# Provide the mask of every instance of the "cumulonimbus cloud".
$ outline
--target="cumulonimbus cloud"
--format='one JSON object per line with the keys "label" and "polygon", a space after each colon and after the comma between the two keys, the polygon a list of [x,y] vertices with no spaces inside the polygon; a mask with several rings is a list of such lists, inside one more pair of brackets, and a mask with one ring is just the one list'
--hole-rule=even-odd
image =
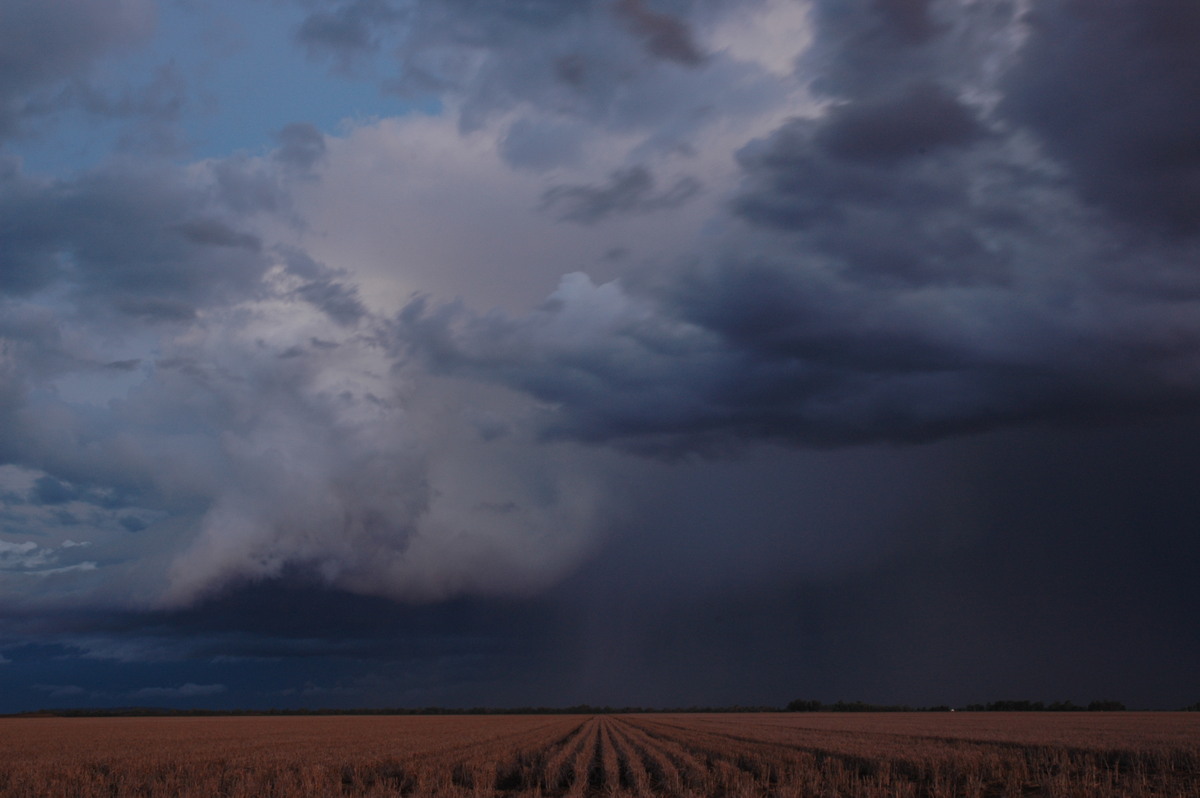
{"label": "cumulonimbus cloud", "polygon": [[[1200,316],[1187,112],[1176,120],[1160,108],[1189,107],[1194,52],[1169,36],[1155,46],[1145,26],[1193,30],[1190,10],[1157,1],[1135,22],[1121,4],[1046,3],[1029,18],[1009,4],[822,0],[811,4],[812,41],[791,74],[777,74],[706,43],[722,2],[670,16],[654,3],[469,3],[415,4],[428,12],[405,16],[389,3],[333,3],[299,28],[305,45],[350,56],[395,43],[397,73],[387,90],[442,98],[445,118],[363,123],[341,139],[299,122],[281,129],[275,152],[176,165],[118,157],[76,175],[44,178],[7,159],[0,166],[0,216],[12,232],[0,257],[0,454],[29,485],[4,500],[61,545],[82,516],[93,524],[95,573],[57,574],[116,601],[192,605],[233,584],[295,578],[354,592],[414,601],[539,590],[576,568],[603,531],[605,447],[666,458],[731,453],[765,441],[805,447],[930,440],[1032,421],[1068,422],[1194,410],[1200,398]],[[1151,45],[1181,71],[1134,58],[1159,97],[1141,115],[1121,116],[1097,101],[1113,73],[1092,54],[1110,46],[1132,58]],[[538,307],[516,307],[550,273],[561,279]],[[1064,86],[1055,75],[1069,75],[1084,101],[1060,119]],[[461,214],[466,198],[505,221],[490,228]],[[683,236],[666,227],[701,207],[712,213]],[[19,565],[44,552],[21,543],[6,556]],[[1068,24],[1081,40],[1056,50],[1054,32]],[[496,249],[516,234],[529,237],[501,260]],[[467,162],[480,171],[451,181],[447,169]],[[353,228],[369,209],[381,231]],[[421,235],[463,245],[424,248]],[[364,172],[401,167],[368,185]],[[1140,198],[1114,193],[1126,181]]]}

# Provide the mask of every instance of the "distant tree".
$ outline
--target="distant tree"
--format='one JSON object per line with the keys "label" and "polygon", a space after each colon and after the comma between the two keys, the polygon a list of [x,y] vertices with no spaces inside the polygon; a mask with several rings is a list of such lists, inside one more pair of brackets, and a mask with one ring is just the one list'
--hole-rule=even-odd
{"label": "distant tree", "polygon": [[1026,711],[1045,711],[1047,707],[1041,702],[1033,702],[1026,700],[1003,700],[989,703],[986,707],[986,711],[1001,711],[1005,712]]}
{"label": "distant tree", "polygon": [[797,699],[788,703],[786,707],[786,711],[797,712],[814,712],[821,711],[823,707],[822,702],[815,700],[807,700]]}
{"label": "distant tree", "polygon": [[1087,707],[1088,711],[1125,711],[1126,707],[1122,702],[1110,700],[1096,700],[1089,703]]}
{"label": "distant tree", "polygon": [[1183,707],[1181,711],[1200,712],[1200,702],[1196,702],[1196,703]]}
{"label": "distant tree", "polygon": [[1047,708],[1050,711],[1079,711],[1083,710],[1083,707],[1077,705],[1068,699],[1067,701],[1056,701],[1051,703]]}

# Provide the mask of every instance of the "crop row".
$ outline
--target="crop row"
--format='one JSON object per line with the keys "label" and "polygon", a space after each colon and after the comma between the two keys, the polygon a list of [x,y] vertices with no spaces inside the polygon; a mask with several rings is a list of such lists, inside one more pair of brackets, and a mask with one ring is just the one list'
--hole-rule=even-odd
{"label": "crop row", "polygon": [[127,719],[0,719],[0,796],[278,796],[569,796],[914,796],[1133,796],[1140,798],[1200,795],[1200,730],[1195,719],[1174,715],[1097,719],[1092,728],[1027,716],[960,721],[954,718],[864,716],[850,720],[808,715],[701,715]]}

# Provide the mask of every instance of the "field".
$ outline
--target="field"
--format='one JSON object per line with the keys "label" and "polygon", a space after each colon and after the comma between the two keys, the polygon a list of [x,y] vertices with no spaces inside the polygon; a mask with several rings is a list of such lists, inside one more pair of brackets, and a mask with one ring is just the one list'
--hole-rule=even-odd
{"label": "field", "polygon": [[1091,713],[807,713],[562,716],[368,716],[185,718],[0,718],[0,796],[255,796],[783,796],[1200,796],[1200,713]]}

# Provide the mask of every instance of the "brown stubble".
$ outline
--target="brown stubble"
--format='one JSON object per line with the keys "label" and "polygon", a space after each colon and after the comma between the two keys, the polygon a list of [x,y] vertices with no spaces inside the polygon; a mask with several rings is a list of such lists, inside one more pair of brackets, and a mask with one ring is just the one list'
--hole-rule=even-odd
{"label": "brown stubble", "polygon": [[933,713],[881,714],[766,713],[602,716],[481,716],[0,719],[0,796],[264,796],[543,796],[913,796],[923,797],[1080,796],[1149,798],[1200,795],[1200,715],[1193,713]]}

